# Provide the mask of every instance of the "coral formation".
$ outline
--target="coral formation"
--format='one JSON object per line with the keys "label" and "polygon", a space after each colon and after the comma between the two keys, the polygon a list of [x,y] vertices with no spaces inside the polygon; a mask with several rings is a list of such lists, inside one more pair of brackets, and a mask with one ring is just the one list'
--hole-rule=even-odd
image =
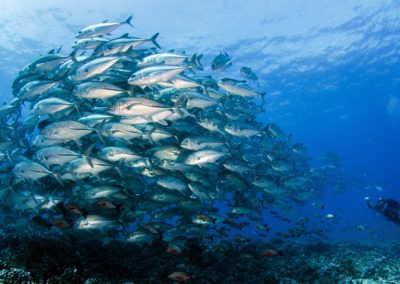
{"label": "coral formation", "polygon": [[[266,243],[254,242],[222,241],[212,246],[206,240],[188,239],[181,245],[182,253],[175,255],[166,252],[167,244],[157,240],[150,244],[139,245],[130,243],[118,242],[103,243],[99,241],[79,240],[65,241],[42,238],[15,238],[1,240],[0,282],[5,283],[45,283],[49,284],[68,283],[83,283],[87,284],[104,283],[174,283],[166,277],[174,271],[184,271],[192,276],[188,283],[309,283],[329,284],[334,283],[400,283],[400,256],[395,244],[378,245],[343,242],[333,243],[318,243],[311,245],[300,243],[287,244],[276,242]],[[259,252],[267,247],[277,247],[282,254],[275,257],[262,257]]]}

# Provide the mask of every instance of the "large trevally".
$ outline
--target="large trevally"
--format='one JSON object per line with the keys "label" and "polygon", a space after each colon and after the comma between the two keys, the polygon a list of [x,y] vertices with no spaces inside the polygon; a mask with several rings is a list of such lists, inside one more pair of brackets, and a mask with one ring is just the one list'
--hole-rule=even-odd
{"label": "large trevally", "polygon": [[79,39],[87,38],[91,38],[95,37],[102,36],[109,34],[119,27],[126,24],[133,27],[131,23],[133,16],[129,16],[125,21],[118,23],[109,22],[105,21],[105,22],[93,25],[86,27],[79,31],[77,35],[75,37]]}

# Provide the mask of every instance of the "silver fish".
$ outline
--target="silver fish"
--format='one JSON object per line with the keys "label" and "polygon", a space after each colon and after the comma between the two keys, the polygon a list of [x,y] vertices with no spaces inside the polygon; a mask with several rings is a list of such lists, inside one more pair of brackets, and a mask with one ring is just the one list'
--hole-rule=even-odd
{"label": "silver fish", "polygon": [[175,76],[183,72],[190,67],[184,66],[163,65],[161,66],[148,67],[135,72],[128,80],[128,84],[139,86],[147,86],[156,84],[160,82],[164,82],[169,80]]}
{"label": "silver fish", "polygon": [[44,138],[54,140],[69,141],[73,140],[77,140],[82,137],[91,133],[95,130],[81,123],[75,121],[69,120],[65,121],[60,121],[52,123],[47,126],[42,130],[41,134]]}
{"label": "silver fish", "polygon": [[76,81],[82,81],[87,80],[94,77],[95,76],[101,74],[105,71],[110,68],[120,60],[120,57],[114,57],[116,56],[112,57],[104,57],[93,59],[79,67],[75,72],[73,79]]}
{"label": "silver fish", "polygon": [[225,78],[227,79],[222,79],[218,82],[218,86],[231,94],[240,96],[245,97],[255,97],[257,96],[262,98],[267,94],[265,93],[258,93],[243,81],[239,81]]}
{"label": "silver fish", "polygon": [[112,32],[121,26],[126,24],[133,27],[131,23],[132,17],[134,16],[130,16],[124,21],[119,23],[105,22],[93,25],[91,25],[80,30],[76,36],[75,37],[79,39],[90,38],[106,35]]}
{"label": "silver fish", "polygon": [[107,146],[109,147],[102,148],[97,154],[97,156],[101,159],[111,162],[128,161],[135,160],[143,158],[128,148],[127,147],[115,146]]}
{"label": "silver fish", "polygon": [[33,81],[28,83],[22,87],[19,93],[18,98],[22,100],[26,100],[34,98],[41,95],[45,93],[52,88],[57,85],[57,82],[45,80],[46,81]]}
{"label": "silver fish", "polygon": [[53,173],[41,165],[35,162],[28,160],[17,163],[14,167],[13,172],[16,177],[22,180],[36,180],[52,174]]}
{"label": "silver fish", "polygon": [[207,163],[214,163],[220,159],[226,156],[226,153],[214,150],[201,150],[195,152],[191,154],[185,159],[185,163],[189,165],[201,165]]}
{"label": "silver fish", "polygon": [[89,99],[100,99],[105,100],[122,94],[127,93],[127,91],[114,85],[102,82],[86,82],[76,86],[73,92],[74,95],[80,98]]}
{"label": "silver fish", "polygon": [[34,105],[32,110],[35,115],[49,115],[54,114],[61,111],[72,108],[76,106],[76,104],[69,102],[59,98],[53,98],[55,97],[51,98],[44,99],[38,102]]}
{"label": "silver fish", "polygon": [[63,165],[72,160],[82,156],[82,154],[73,151],[63,147],[59,146],[52,146],[48,147],[42,148],[35,152],[34,157],[34,159],[47,166],[58,165]]}
{"label": "silver fish", "polygon": [[198,136],[194,137],[188,137],[182,140],[181,144],[180,142],[180,147],[184,148],[184,149],[196,151],[200,150],[209,149],[215,149],[220,147],[226,144],[226,142],[203,136]]}

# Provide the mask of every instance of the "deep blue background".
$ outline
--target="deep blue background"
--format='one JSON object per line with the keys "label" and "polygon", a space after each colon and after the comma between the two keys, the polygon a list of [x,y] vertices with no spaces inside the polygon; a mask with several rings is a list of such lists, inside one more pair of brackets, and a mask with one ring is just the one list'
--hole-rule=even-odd
{"label": "deep blue background", "polygon": [[[399,45],[395,44],[387,48],[377,50],[373,53],[355,53],[345,65],[336,66],[322,60],[317,63],[327,67],[325,72],[298,74],[287,77],[280,74],[269,79],[271,89],[278,90],[283,94],[269,99],[274,105],[285,101],[289,102],[279,109],[279,113],[273,113],[271,120],[283,126],[285,130],[293,135],[293,141],[304,142],[310,154],[314,158],[326,152],[333,152],[340,156],[348,173],[362,178],[365,183],[361,186],[351,186],[344,192],[334,194],[328,189],[322,202],[327,208],[323,212],[338,212],[338,224],[331,224],[327,227],[334,228],[332,238],[344,238],[343,228],[351,236],[363,239],[368,235],[358,232],[353,227],[361,223],[369,230],[373,230],[373,235],[396,240],[400,231],[398,226],[387,222],[383,217],[368,209],[364,201],[364,196],[370,196],[374,202],[378,197],[400,199],[400,165],[400,113],[397,99],[400,93]],[[378,184],[383,190],[364,188]],[[290,86],[282,84],[282,77],[291,82]],[[371,57],[382,58],[373,63],[369,63]],[[270,121],[267,110],[265,121]],[[381,40],[385,40],[385,34],[380,34]],[[384,57],[389,53],[393,53],[391,57]],[[323,86],[334,85],[332,89]]]}

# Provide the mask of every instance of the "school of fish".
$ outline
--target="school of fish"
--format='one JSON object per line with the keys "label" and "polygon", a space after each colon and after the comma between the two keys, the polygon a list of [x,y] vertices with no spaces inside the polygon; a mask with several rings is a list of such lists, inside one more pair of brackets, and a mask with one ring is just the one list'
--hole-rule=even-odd
{"label": "school of fish", "polygon": [[257,228],[263,232],[270,230],[263,220],[263,210],[270,207],[290,212],[290,203],[301,204],[321,193],[329,166],[311,167],[304,144],[295,143],[275,124],[266,124],[257,117],[264,114],[264,104],[268,104],[268,94],[260,90],[257,76],[250,67],[241,67],[231,79],[225,74],[232,71],[233,59],[223,50],[212,60],[211,69],[203,67],[200,54],[162,50],[157,40],[158,32],[147,38],[132,37],[129,33],[118,36],[111,35],[121,27],[133,29],[130,17],[122,22],[104,22],[86,27],[78,32],[70,54],[62,54],[60,49],[41,56],[21,70],[13,83],[13,99],[0,107],[0,194],[3,219],[26,218],[29,225],[45,232],[85,233],[97,238],[112,236],[131,242],[141,243],[160,238],[171,243],[170,253],[179,253],[179,247],[173,245],[180,236],[213,236],[222,238],[228,235],[231,228],[242,228],[241,216],[257,222]]}

